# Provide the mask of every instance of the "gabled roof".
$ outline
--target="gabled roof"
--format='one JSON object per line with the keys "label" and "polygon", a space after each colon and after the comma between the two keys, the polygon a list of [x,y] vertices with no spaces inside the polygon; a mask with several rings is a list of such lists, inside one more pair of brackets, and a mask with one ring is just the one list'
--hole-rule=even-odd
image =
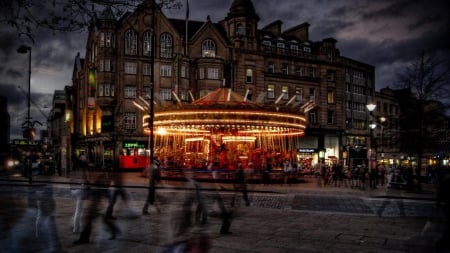
{"label": "gabled roof", "polygon": [[[188,40],[190,40],[205,23],[206,22],[201,21],[197,21],[189,20],[188,25]],[[182,19],[168,19],[169,21],[178,32],[178,33],[184,37],[186,32],[186,20]]]}

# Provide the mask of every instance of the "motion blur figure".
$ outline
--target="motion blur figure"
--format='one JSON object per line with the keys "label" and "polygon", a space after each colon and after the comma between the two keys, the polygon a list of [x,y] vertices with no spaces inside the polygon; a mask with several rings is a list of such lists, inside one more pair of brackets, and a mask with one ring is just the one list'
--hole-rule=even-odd
{"label": "motion blur figure", "polygon": [[90,242],[90,236],[92,232],[92,224],[97,217],[103,216],[102,219],[104,223],[107,227],[111,235],[109,239],[112,240],[116,238],[116,236],[121,234],[120,230],[117,226],[112,219],[108,219],[106,216],[102,215],[102,211],[100,209],[103,198],[109,201],[109,189],[110,181],[106,173],[100,173],[96,178],[89,190],[89,205],[87,209],[84,213],[83,220],[83,227],[79,239],[73,243],[76,244],[84,244]]}
{"label": "motion blur figure", "polygon": [[176,207],[170,211],[169,220],[169,243],[163,253],[208,253],[211,246],[209,237],[206,231],[207,229],[207,211],[204,198],[199,183],[192,179],[187,178],[186,186],[194,186],[193,191],[187,190],[177,196],[182,198],[176,200],[181,200],[182,204],[181,208]]}
{"label": "motion blur figure", "polygon": [[149,180],[149,189],[146,201],[142,210],[143,215],[147,215],[149,214],[148,210],[149,206],[150,205],[154,206],[157,210],[159,213],[159,208],[155,205],[156,185],[159,179],[159,168],[160,164],[159,160],[155,159],[151,165],[149,166],[148,173],[144,171],[144,174],[148,174]]}

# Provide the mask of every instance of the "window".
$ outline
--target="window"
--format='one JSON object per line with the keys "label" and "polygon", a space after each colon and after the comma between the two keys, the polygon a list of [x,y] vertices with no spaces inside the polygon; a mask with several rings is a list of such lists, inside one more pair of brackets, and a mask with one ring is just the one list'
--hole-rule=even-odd
{"label": "window", "polygon": [[285,75],[288,75],[289,73],[289,65],[285,63],[282,63],[281,66],[281,73]]}
{"label": "window", "polygon": [[115,47],[114,40],[114,35],[110,32],[103,32],[105,33],[100,33],[100,37],[99,41],[100,47]]}
{"label": "window", "polygon": [[186,72],[186,67],[187,66],[183,65],[182,64],[180,72],[181,78],[186,78],[187,77]]}
{"label": "window", "polygon": [[172,93],[170,88],[160,88],[160,95],[159,95],[161,100],[163,100],[170,101],[172,98]]}
{"label": "window", "polygon": [[296,87],[296,99],[294,99],[298,102],[302,102],[303,100],[303,88],[300,87]]}
{"label": "window", "polygon": [[271,42],[270,40],[263,40],[262,44],[265,46],[270,47],[272,43]]}
{"label": "window", "polygon": [[128,74],[136,74],[137,72],[137,63],[133,62],[125,62],[125,73]]}
{"label": "window", "polygon": [[125,54],[128,55],[137,55],[137,33],[133,30],[129,30],[125,32]]}
{"label": "window", "polygon": [[317,77],[316,76],[316,68],[314,67],[310,67],[309,70],[309,76],[313,78]]}
{"label": "window", "polygon": [[315,88],[310,88],[309,93],[310,97],[310,101],[315,102],[315,96],[316,98],[315,92]]}
{"label": "window", "polygon": [[111,71],[111,59],[104,59],[104,71],[109,72]]}
{"label": "window", "polygon": [[171,70],[172,66],[170,65],[161,65],[160,68],[160,76],[165,77],[171,77],[172,75]]}
{"label": "window", "polygon": [[148,56],[150,56],[152,45],[152,33],[149,31],[148,31],[143,34],[143,50],[142,48],[143,55]]}
{"label": "window", "polygon": [[127,112],[125,113],[124,114],[124,128],[127,129],[136,129],[136,113],[134,112]]}
{"label": "window", "polygon": [[188,90],[184,89],[180,89],[179,92],[179,98],[183,101],[188,101],[189,97]]}
{"label": "window", "polygon": [[327,94],[327,102],[330,104],[334,103],[334,92],[332,91],[328,91]]}
{"label": "window", "polygon": [[302,76],[302,68],[299,66],[295,66],[295,75],[298,76]]}
{"label": "window", "polygon": [[151,64],[147,63],[144,63],[143,66],[143,70],[142,68],[143,75],[151,75]]}
{"label": "window", "polygon": [[202,47],[202,57],[215,57],[216,51],[216,46],[214,41],[212,40],[208,39],[204,41],[203,40]]}
{"label": "window", "polygon": [[104,60],[99,60],[99,72],[103,72],[104,70]]}
{"label": "window", "polygon": [[198,75],[198,79],[204,79],[205,78],[204,73],[205,75],[204,69],[205,68],[201,67],[199,69]]}
{"label": "window", "polygon": [[208,69],[207,78],[209,79],[218,80],[219,78],[219,69],[217,68],[208,68],[207,71]]}
{"label": "window", "polygon": [[336,81],[335,80],[335,71],[331,70],[327,70],[327,81],[332,82]]}
{"label": "window", "polygon": [[163,58],[171,58],[172,56],[172,37],[170,34],[166,33],[165,33],[161,35],[160,42],[160,50],[161,48],[160,56]]}
{"label": "window", "polygon": [[267,87],[267,98],[272,99],[276,98],[275,97],[275,85],[273,84],[268,84]]}
{"label": "window", "polygon": [[246,71],[246,82],[249,83],[253,83],[253,70],[248,68]]}
{"label": "window", "polygon": [[112,85],[108,83],[105,83],[98,85],[98,96],[101,97],[110,97],[114,96],[114,89],[113,85]]}
{"label": "window", "polygon": [[317,121],[317,111],[315,110],[311,110],[308,115],[309,117],[309,123],[311,124],[315,124],[319,123]]}
{"label": "window", "polygon": [[236,36],[243,36],[244,34],[244,28],[242,24],[240,23],[236,25]]}
{"label": "window", "polygon": [[134,86],[125,86],[124,89],[124,97],[127,98],[136,98],[136,87]]}
{"label": "window", "polygon": [[282,99],[286,99],[285,100],[289,99],[289,87],[287,86],[282,86],[281,89],[281,91],[283,95]]}
{"label": "window", "polygon": [[333,124],[334,120],[334,112],[332,110],[328,110],[327,115],[327,124]]}
{"label": "window", "polygon": [[148,86],[143,86],[142,91],[140,95],[141,96],[145,99],[150,99],[150,87]]}
{"label": "window", "polygon": [[311,48],[309,47],[303,47],[303,51],[309,53],[311,53]]}
{"label": "window", "polygon": [[110,32],[105,32],[105,47],[115,47],[115,40],[114,35]]}
{"label": "window", "polygon": [[267,72],[270,73],[274,73],[275,71],[275,64],[273,62],[269,62],[267,66]]}

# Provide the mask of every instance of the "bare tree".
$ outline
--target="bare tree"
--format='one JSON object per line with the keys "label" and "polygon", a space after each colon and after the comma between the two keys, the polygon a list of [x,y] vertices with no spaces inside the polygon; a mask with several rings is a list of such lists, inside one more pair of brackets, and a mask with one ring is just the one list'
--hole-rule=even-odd
{"label": "bare tree", "polygon": [[[102,10],[108,5],[114,10],[116,15],[120,16],[126,12],[134,9],[140,4],[146,1],[154,1],[152,0],[53,0],[47,1],[25,0],[0,0],[0,26],[8,26],[14,30],[19,36],[26,36],[34,42],[35,35],[38,28],[48,29],[55,32],[60,31],[69,31],[67,32],[82,30],[91,24],[96,18],[96,10]],[[181,4],[179,0],[155,0],[158,5],[162,8],[180,8]]]}
{"label": "bare tree", "polygon": [[419,169],[421,169],[421,161],[425,153],[436,153],[445,149],[449,142],[448,137],[445,133],[446,125],[449,117],[445,114],[450,102],[450,72],[448,59],[442,60],[435,56],[429,56],[422,53],[416,60],[406,67],[404,71],[398,74],[398,87],[405,89],[403,95],[398,97],[400,104],[401,115],[400,120],[400,126],[402,130],[400,138],[403,151],[417,155]]}

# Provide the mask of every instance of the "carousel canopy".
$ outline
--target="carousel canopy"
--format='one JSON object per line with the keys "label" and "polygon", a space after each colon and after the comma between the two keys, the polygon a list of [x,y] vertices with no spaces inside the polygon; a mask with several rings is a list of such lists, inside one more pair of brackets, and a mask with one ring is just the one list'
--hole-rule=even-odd
{"label": "carousel canopy", "polygon": [[[304,133],[306,122],[304,115],[300,110],[280,110],[280,106],[263,106],[247,100],[242,96],[227,88],[220,88],[189,104],[183,104],[183,106],[167,108],[162,109],[155,113],[154,124],[155,129],[164,129],[164,133],[169,134],[179,134],[188,135],[199,134],[203,135],[208,133],[217,131],[230,132],[241,135],[252,135],[256,134],[269,135],[303,135]],[[144,127],[148,128],[144,122]]]}

